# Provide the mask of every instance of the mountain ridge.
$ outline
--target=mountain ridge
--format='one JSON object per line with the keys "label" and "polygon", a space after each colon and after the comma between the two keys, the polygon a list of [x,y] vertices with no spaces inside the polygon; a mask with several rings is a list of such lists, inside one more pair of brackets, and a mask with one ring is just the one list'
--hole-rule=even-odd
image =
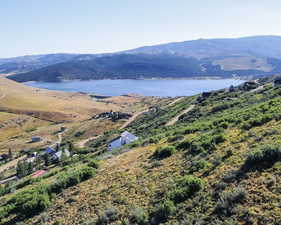
{"label": "mountain ridge", "polygon": [[[58,57],[59,61],[54,60],[46,66],[41,62],[34,68],[17,71],[15,75],[10,76],[11,79],[21,82],[34,80],[56,82],[66,79],[78,79],[82,80],[93,79],[135,79],[150,78],[154,77],[159,78],[174,78],[204,76],[219,76],[223,78],[235,76],[246,76],[257,77],[281,73],[281,51],[278,46],[281,46],[281,36],[254,36],[240,38],[202,39],[149,46],[113,53],[103,54],[81,54]],[[0,71],[3,66],[0,59]],[[48,57],[52,58],[52,54]]]}

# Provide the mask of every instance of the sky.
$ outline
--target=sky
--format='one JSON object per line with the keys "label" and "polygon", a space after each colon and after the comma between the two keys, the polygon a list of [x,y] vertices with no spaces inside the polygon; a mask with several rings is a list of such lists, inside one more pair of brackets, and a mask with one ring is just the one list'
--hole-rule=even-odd
{"label": "sky", "polygon": [[53,53],[97,53],[114,52],[143,46],[204,38],[223,38],[259,35],[281,35],[281,0],[275,0],[147,0],[0,0],[0,58],[12,57],[25,55]]}

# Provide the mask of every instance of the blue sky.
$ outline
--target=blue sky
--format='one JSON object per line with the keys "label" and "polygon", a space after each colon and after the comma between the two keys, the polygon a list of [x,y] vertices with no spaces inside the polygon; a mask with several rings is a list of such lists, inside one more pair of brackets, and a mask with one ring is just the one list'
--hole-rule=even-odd
{"label": "blue sky", "polygon": [[151,45],[169,42],[180,41],[202,38],[235,37],[257,35],[281,35],[281,0],[275,0],[149,0],[3,0],[0,4],[0,47],[0,58],[33,54],[39,54],[63,52],[72,53],[94,53],[111,52],[133,48],[146,45]]}

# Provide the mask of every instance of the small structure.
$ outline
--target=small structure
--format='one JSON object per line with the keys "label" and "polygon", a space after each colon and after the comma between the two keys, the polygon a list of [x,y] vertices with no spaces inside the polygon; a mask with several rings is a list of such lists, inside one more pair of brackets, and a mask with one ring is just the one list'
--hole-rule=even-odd
{"label": "small structure", "polygon": [[279,77],[275,78],[275,80],[273,82],[273,86],[276,87],[281,86],[281,77]]}
{"label": "small structure", "polygon": [[43,139],[39,136],[34,136],[31,138],[31,142],[35,143],[33,142],[39,142]]}
{"label": "small structure", "polygon": [[55,154],[55,150],[53,148],[49,147],[47,147],[44,151],[43,153],[46,155],[51,155]]}
{"label": "small structure", "polygon": [[62,151],[62,150],[59,151],[54,154],[52,158],[54,161],[60,161],[62,157],[63,152],[64,153],[66,157],[70,157],[70,153],[68,149],[66,149]]}
{"label": "small structure", "polygon": [[108,145],[108,149],[111,151],[113,149],[118,148],[126,144],[128,144],[137,140],[138,140],[138,137],[126,131],[124,132],[117,138],[111,141]]}
{"label": "small structure", "polygon": [[45,174],[47,172],[44,170],[39,170],[37,171],[31,175],[33,177],[31,178],[36,178],[41,176]]}

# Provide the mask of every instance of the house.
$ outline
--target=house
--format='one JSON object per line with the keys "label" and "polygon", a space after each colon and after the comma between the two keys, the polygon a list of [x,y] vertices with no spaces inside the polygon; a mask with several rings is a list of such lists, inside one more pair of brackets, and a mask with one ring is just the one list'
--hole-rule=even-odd
{"label": "house", "polygon": [[47,147],[44,151],[43,153],[46,155],[51,155],[55,154],[55,150],[53,148],[49,147]]}
{"label": "house", "polygon": [[139,140],[137,139],[139,138],[134,135],[126,131],[124,132],[117,138],[111,141],[108,145],[108,149],[110,150],[121,147],[122,146],[128,144],[137,140]]}
{"label": "house", "polygon": [[276,78],[273,82],[274,87],[281,86],[281,77],[277,77],[279,78]]}
{"label": "house", "polygon": [[31,142],[39,142],[43,139],[42,138],[38,136],[34,136],[31,138]]}
{"label": "house", "polygon": [[58,151],[53,155],[52,159],[55,161],[60,161],[62,157],[63,151],[66,157],[70,157],[70,153],[68,149],[64,149],[66,150],[61,151],[63,150]]}

